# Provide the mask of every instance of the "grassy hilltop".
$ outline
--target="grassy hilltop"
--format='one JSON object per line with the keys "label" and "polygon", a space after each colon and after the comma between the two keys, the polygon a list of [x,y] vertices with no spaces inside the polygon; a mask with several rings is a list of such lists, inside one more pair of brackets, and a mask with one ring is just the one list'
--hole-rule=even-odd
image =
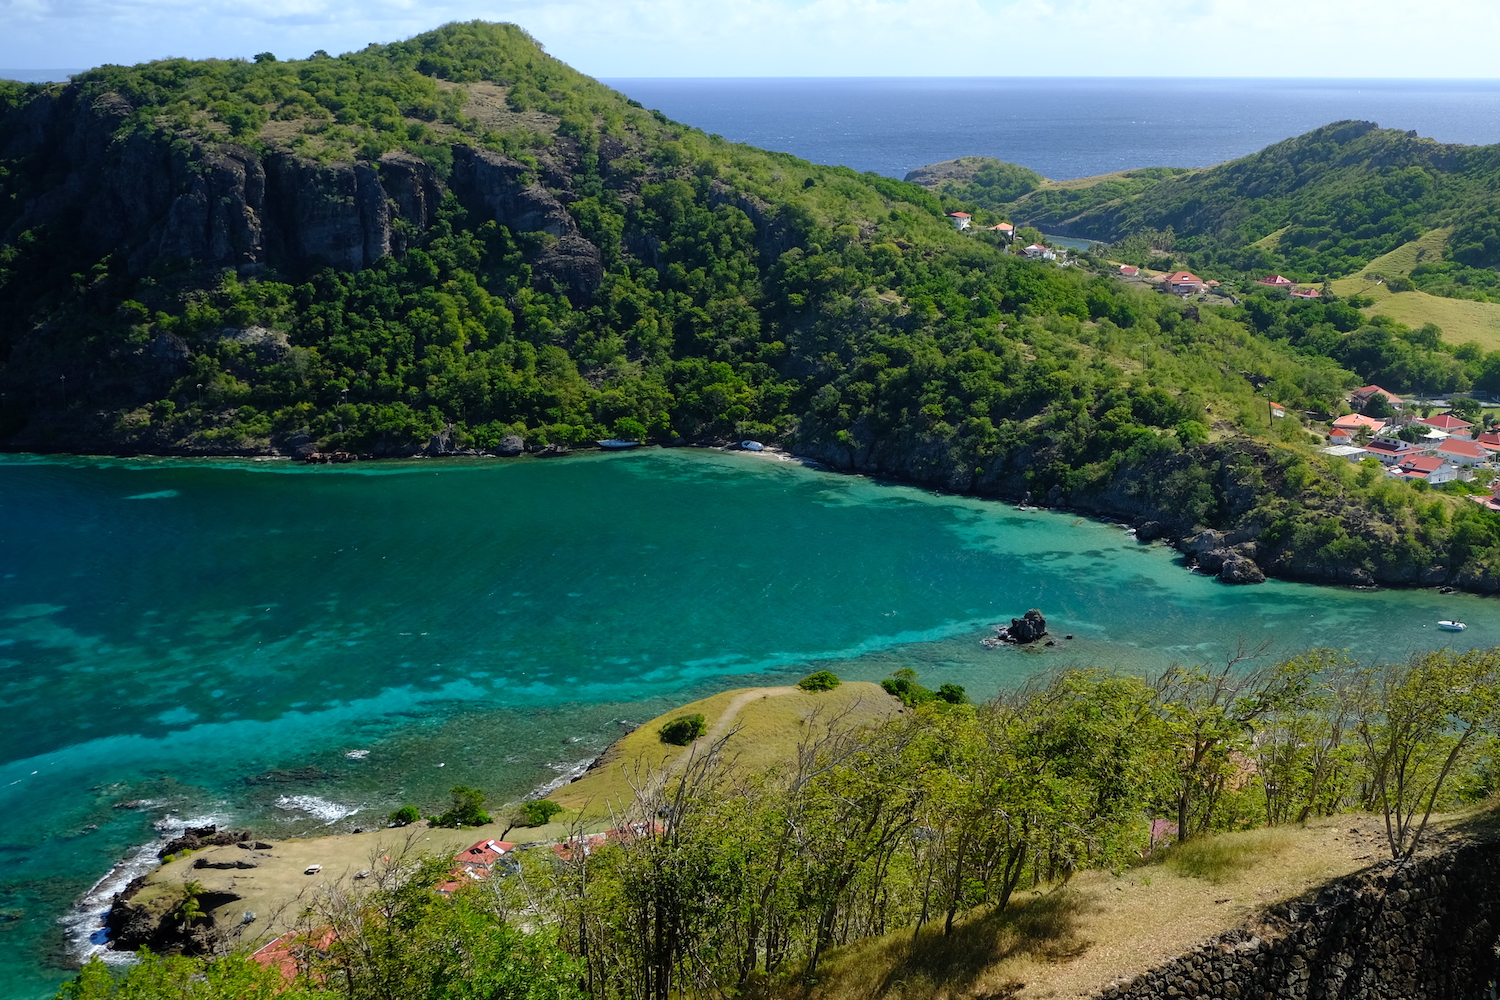
{"label": "grassy hilltop", "polygon": [[[665,443],[771,440],[835,466],[985,495],[1036,498],[1156,524],[1172,538],[1215,528],[1268,573],[1316,580],[1500,587],[1500,522],[1471,503],[1328,463],[1312,449],[1323,426],[1302,415],[1341,413],[1348,387],[1373,380],[1401,392],[1500,388],[1500,354],[1370,316],[1364,298],[1302,303],[1266,295],[1190,303],[1120,282],[1097,257],[1060,266],[1020,258],[987,235],[957,232],[946,215],[953,193],[756,149],[674,123],[553,59],[516,26],[471,22],[334,57],[162,62],[94,69],[63,86],[5,85],[0,106],[0,446],[20,450],[179,454],[289,454],[341,451],[368,456],[563,449],[611,436]],[[1132,225],[1166,224],[1208,184],[1244,239],[1285,222],[1231,172],[1134,171],[1108,182],[1111,200],[1092,209]],[[944,171],[939,186],[974,177],[1008,199],[1067,199],[1090,185],[1046,183],[1019,168]],[[1385,134],[1340,124],[1266,151],[1272,165],[1376,144]],[[1393,221],[1358,245],[1371,253],[1408,233]],[[1295,170],[1277,182],[1277,204],[1304,197]],[[1455,245],[1485,245],[1474,225],[1454,217]],[[1267,396],[1289,408],[1287,419],[1270,419]]]}

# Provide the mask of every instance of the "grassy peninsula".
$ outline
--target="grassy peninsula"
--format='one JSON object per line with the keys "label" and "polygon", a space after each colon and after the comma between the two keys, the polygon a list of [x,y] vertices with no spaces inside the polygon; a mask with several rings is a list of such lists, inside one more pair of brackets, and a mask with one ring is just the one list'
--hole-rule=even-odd
{"label": "grassy peninsula", "polygon": [[[321,840],[213,848],[160,870],[135,903],[185,957],[148,958],[115,983],[103,963],[91,963],[60,997],[378,997],[558,1000],[651,996],[951,997],[986,990],[1013,996],[1088,995],[1158,964],[1207,934],[1268,920],[1266,910],[1383,859],[1404,862],[1456,839],[1490,837],[1500,651],[1434,652],[1397,663],[1364,667],[1329,649],[1258,667],[1252,654],[1215,667],[1175,668],[1151,678],[1080,669],[1040,678],[978,706],[955,687],[932,693],[908,670],[880,686],[827,683],[734,692],[669,712],[633,733],[582,794],[559,793],[578,812],[536,835],[542,842],[458,875],[457,848],[500,835],[490,823],[464,833],[412,828]],[[681,749],[665,739],[674,718],[721,708],[704,735]],[[252,898],[263,909],[256,922],[235,919]],[[611,798],[608,816],[587,817],[598,798]],[[248,959],[249,950],[276,933],[278,943]]]}
{"label": "grassy peninsula", "polygon": [[[1442,222],[1470,268],[1483,263],[1484,150],[1462,151],[1347,123],[1326,128],[1217,171],[1134,171],[1100,185],[1046,183],[1020,168],[948,172],[928,187],[754,149],[674,123],[550,57],[517,26],[471,22],[337,56],[164,62],[93,69],[66,85],[3,85],[0,105],[0,446],[15,450],[166,454],[407,455],[556,453],[611,437],[666,444],[766,440],[840,468],[988,496],[1034,499],[1137,521],[1174,540],[1215,529],[1256,571],[1313,581],[1500,587],[1500,521],[1464,498],[1361,472],[1317,454],[1327,419],[1347,410],[1348,389],[1377,379],[1395,391],[1449,392],[1499,385],[1500,355],[1371,314],[1363,296],[1288,302],[1284,293],[1191,302],[1118,280],[1107,256],[1032,262],[989,235],[958,231],[947,214],[970,182],[1021,222],[1066,218],[1155,253],[1157,227],[1177,227],[1167,260],[1226,269],[1284,263],[1294,276],[1347,274]],[[1288,230],[1287,215],[1324,204],[1353,207]],[[1391,147],[1419,160],[1369,171]],[[1208,201],[1228,207],[1213,217],[1183,207]]]}

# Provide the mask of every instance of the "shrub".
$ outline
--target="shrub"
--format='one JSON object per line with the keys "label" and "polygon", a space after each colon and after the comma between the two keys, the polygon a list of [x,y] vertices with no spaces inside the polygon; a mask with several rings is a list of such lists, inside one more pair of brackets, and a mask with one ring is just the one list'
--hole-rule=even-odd
{"label": "shrub", "polygon": [[917,672],[909,668],[902,668],[893,672],[892,676],[882,681],[881,686],[888,693],[896,697],[908,708],[929,702],[938,697],[936,693],[917,683]]}
{"label": "shrub", "polygon": [[421,817],[417,807],[410,805],[404,805],[390,814],[389,821],[393,826],[402,827],[418,821]]}
{"label": "shrub", "polygon": [[453,828],[484,825],[491,822],[491,817],[483,810],[484,798],[483,790],[459,785],[451,789],[452,802],[451,809],[431,821],[438,827]]}
{"label": "shrub", "polygon": [[526,821],[524,825],[534,827],[545,825],[556,815],[564,810],[555,802],[545,799],[538,799],[522,803],[521,810]]}
{"label": "shrub", "polygon": [[941,685],[937,693],[940,699],[951,704],[969,704],[970,701],[963,686],[948,683]]}
{"label": "shrub", "polygon": [[819,692],[832,690],[840,685],[841,681],[832,671],[823,670],[810,674],[799,681],[797,686],[806,692]]}
{"label": "shrub", "polygon": [[662,742],[674,745],[685,746],[706,733],[707,729],[705,717],[700,713],[677,718],[661,727],[659,734]]}

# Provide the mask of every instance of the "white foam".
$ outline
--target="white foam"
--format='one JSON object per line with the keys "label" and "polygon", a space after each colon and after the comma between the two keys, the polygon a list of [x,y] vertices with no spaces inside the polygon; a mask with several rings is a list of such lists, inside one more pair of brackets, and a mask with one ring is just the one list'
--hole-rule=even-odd
{"label": "white foam", "polygon": [[182,834],[188,827],[200,827],[219,823],[219,818],[209,815],[181,818],[168,814],[152,824],[159,834],[158,839],[135,848],[77,900],[69,913],[59,918],[70,955],[81,965],[97,954],[109,964],[130,964],[137,960],[134,952],[118,952],[109,949],[105,923],[114,895],[122,891],[134,879],[155,869],[160,863],[158,854],[165,842]]}
{"label": "white foam", "polygon": [[598,758],[598,754],[582,760],[570,763],[556,763],[547,765],[559,773],[558,777],[538,786],[527,795],[528,800],[543,797],[551,792],[580,778],[594,763]]}
{"label": "white foam", "polygon": [[348,806],[330,801],[317,796],[307,795],[278,796],[274,804],[284,810],[302,812],[324,821],[326,826],[359,812],[359,807]]}

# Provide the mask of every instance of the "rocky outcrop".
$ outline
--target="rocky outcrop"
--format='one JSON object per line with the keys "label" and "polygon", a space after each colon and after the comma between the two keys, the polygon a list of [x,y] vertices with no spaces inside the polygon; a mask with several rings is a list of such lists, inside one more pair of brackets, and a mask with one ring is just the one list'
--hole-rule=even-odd
{"label": "rocky outcrop", "polygon": [[992,648],[1001,644],[1025,645],[1043,639],[1047,634],[1046,620],[1038,609],[1030,609],[1020,618],[1013,618],[1008,626],[997,627],[996,634],[993,638],[985,640],[984,644]]}
{"label": "rocky outcrop", "polygon": [[[39,96],[7,119],[0,140],[0,158],[46,161],[44,189],[31,194],[18,212],[6,218],[0,241],[40,226],[65,233],[84,258],[93,261],[115,254],[138,276],[165,266],[177,271],[232,268],[249,275],[269,270],[294,278],[324,267],[353,270],[369,266],[384,255],[405,251],[410,235],[430,228],[446,191],[453,190],[468,207],[518,233],[545,234],[533,251],[533,269],[572,296],[589,297],[602,279],[602,254],[580,231],[562,201],[523,163],[487,150],[456,145],[451,183],[445,185],[429,163],[404,151],[389,152],[376,161],[321,163],[280,148],[262,155],[245,146],[122,128],[136,109],[119,94],[106,94],[86,103],[80,87],[70,86]],[[566,184],[566,171],[552,170],[546,179]]]}
{"label": "rocky outcrop", "polygon": [[1495,844],[1475,844],[1413,862],[1385,862],[1359,874],[1331,883],[1312,896],[1273,907],[1257,927],[1234,930],[1213,938],[1176,960],[1096,994],[1102,1000],[1163,1000],[1185,996],[1225,1000],[1453,1000],[1491,995],[1489,984],[1500,980],[1500,851]]}
{"label": "rocky outcrop", "polygon": [[187,850],[198,850],[208,846],[225,846],[248,840],[250,836],[248,831],[220,831],[214,824],[199,828],[188,828],[179,836],[167,842],[158,852],[158,857],[162,858]]}

